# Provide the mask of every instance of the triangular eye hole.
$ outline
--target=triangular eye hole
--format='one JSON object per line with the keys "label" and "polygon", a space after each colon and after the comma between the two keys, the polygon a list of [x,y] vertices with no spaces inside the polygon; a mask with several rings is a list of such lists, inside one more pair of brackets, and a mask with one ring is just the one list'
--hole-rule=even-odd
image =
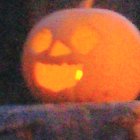
{"label": "triangular eye hole", "polygon": [[34,33],[36,34],[32,36],[30,41],[29,42],[29,46],[31,47],[32,51],[38,54],[39,53],[41,53],[49,48],[51,44],[52,40],[52,35],[51,31],[45,28],[44,28],[39,31],[40,32]]}
{"label": "triangular eye hole", "polygon": [[51,56],[59,56],[71,54],[71,52],[70,48],[67,47],[69,46],[67,46],[63,43],[61,41],[57,40],[58,41],[55,41],[52,47],[52,49],[50,53]]}
{"label": "triangular eye hole", "polygon": [[82,27],[77,27],[73,33],[72,32],[71,43],[73,47],[77,52],[77,53],[84,54],[84,55],[90,52],[97,44],[99,40],[99,37],[96,31],[93,30],[93,29],[86,26],[80,26]]}

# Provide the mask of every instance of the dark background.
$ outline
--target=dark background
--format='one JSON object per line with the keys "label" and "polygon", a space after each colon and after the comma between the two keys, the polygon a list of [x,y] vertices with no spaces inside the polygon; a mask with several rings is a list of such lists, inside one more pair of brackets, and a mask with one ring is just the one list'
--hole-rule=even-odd
{"label": "dark background", "polygon": [[[25,84],[21,74],[21,58],[23,47],[27,34],[35,23],[41,18],[45,15],[55,11],[59,9],[76,7],[80,2],[82,0],[0,0],[0,104],[26,104],[39,103],[39,101],[33,98]],[[129,19],[140,29],[140,0],[96,0],[94,6],[95,7],[111,9],[120,13],[121,13]]]}

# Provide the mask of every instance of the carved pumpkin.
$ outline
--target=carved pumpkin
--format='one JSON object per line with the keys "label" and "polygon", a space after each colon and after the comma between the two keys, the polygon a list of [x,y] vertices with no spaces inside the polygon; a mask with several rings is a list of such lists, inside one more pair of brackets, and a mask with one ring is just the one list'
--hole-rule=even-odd
{"label": "carved pumpkin", "polygon": [[46,102],[56,101],[91,101],[99,103],[102,102],[120,102],[133,100],[137,96],[140,89],[140,35],[138,30],[124,17],[112,11],[101,9],[87,9],[77,8],[75,9],[63,10],[51,14],[40,21],[31,31],[25,44],[22,62],[23,66],[23,74],[26,81],[34,96],[35,96]]}

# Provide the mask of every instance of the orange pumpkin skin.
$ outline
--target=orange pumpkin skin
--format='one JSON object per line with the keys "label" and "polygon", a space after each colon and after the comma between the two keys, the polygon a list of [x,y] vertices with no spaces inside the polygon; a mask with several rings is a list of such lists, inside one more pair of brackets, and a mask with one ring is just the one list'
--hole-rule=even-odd
{"label": "orange pumpkin skin", "polygon": [[[22,61],[23,75],[34,96],[45,102],[57,102],[61,101],[84,102],[90,101],[98,103],[109,102],[121,102],[130,101],[136,98],[140,90],[140,35],[135,26],[122,16],[112,11],[93,8],[95,9],[75,9],[59,11],[51,14],[40,21],[31,31],[25,44]],[[81,77],[74,84],[66,81],[71,80],[72,81],[73,73],[68,71],[74,68],[76,64],[76,69],[81,69]],[[64,45],[70,51],[61,52],[61,47],[59,47]],[[64,76],[63,81],[59,80]],[[59,42],[58,45],[53,45]],[[77,70],[77,75],[80,74]],[[60,49],[56,50],[58,46]],[[57,67],[59,72],[57,73]],[[67,76],[65,76],[67,72]]]}

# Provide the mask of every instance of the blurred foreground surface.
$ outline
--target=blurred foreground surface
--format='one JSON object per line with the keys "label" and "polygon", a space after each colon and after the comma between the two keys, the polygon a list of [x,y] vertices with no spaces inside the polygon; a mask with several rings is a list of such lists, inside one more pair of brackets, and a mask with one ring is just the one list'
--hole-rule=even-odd
{"label": "blurred foreground surface", "polygon": [[140,140],[140,102],[131,102],[129,103],[123,103],[105,104],[99,105],[90,103],[72,104],[71,103],[65,104],[55,104],[57,105],[51,104],[41,105],[19,106],[0,106],[0,140]]}

